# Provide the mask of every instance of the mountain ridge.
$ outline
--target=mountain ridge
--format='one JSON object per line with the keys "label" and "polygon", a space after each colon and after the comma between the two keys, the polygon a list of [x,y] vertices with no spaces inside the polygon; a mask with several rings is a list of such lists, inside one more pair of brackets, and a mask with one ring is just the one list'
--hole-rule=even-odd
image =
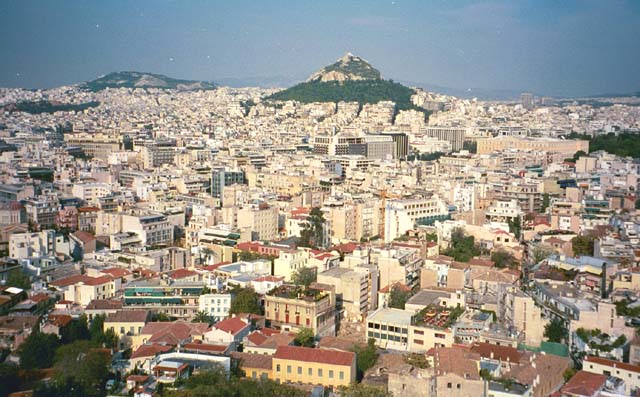
{"label": "mountain ridge", "polygon": [[80,84],[82,88],[95,92],[103,90],[107,88],[147,88],[174,89],[186,91],[201,90],[212,90],[218,87],[215,83],[203,81],[178,79],[172,78],[162,74],[133,71],[121,71],[108,73],[93,80]]}

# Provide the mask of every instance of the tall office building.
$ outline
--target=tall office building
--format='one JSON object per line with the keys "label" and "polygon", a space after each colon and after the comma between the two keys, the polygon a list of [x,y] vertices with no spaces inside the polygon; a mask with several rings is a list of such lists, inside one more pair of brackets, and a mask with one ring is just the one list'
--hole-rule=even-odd
{"label": "tall office building", "polygon": [[532,109],[534,106],[534,95],[531,93],[522,93],[520,96],[520,102],[525,109]]}

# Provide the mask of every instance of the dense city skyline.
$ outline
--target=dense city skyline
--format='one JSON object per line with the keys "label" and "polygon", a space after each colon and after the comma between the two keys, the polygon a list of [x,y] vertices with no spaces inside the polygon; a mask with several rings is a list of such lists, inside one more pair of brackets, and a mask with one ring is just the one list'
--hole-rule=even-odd
{"label": "dense city skyline", "polygon": [[304,79],[312,72],[350,51],[365,58],[382,71],[384,77],[406,82],[464,90],[469,89],[531,91],[539,95],[568,96],[628,93],[640,91],[640,78],[636,72],[640,55],[638,51],[640,3],[630,1],[544,2],[415,2],[399,1],[302,4],[294,2],[271,2],[263,4],[204,2],[86,2],[64,1],[51,3],[13,2],[0,4],[0,31],[4,40],[0,50],[0,87],[42,88],[79,83],[113,71],[132,70],[166,74],[171,77],[233,83],[289,85]]}

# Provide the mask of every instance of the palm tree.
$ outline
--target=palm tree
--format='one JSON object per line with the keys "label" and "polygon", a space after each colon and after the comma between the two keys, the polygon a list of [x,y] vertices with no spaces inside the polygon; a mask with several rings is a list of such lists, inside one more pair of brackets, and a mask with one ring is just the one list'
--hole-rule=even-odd
{"label": "palm tree", "polygon": [[200,323],[211,323],[211,318],[208,313],[207,313],[203,311],[198,311],[195,315],[193,321],[191,322]]}

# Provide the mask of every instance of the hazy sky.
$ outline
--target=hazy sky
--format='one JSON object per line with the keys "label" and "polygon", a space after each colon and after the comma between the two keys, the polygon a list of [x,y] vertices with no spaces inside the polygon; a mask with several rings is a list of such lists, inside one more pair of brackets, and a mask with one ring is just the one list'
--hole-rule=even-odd
{"label": "hazy sky", "polygon": [[283,76],[299,80],[350,51],[365,58],[381,71],[385,78],[427,83],[461,89],[470,88],[528,90],[545,95],[578,95],[640,91],[640,1],[605,0],[456,1],[397,0],[383,1],[302,1],[235,1],[130,1],[103,0],[87,1],[51,1],[1,0],[0,5],[0,86],[48,87],[85,81],[113,71],[132,70],[160,73],[179,78],[210,80],[233,77],[238,78]]}

